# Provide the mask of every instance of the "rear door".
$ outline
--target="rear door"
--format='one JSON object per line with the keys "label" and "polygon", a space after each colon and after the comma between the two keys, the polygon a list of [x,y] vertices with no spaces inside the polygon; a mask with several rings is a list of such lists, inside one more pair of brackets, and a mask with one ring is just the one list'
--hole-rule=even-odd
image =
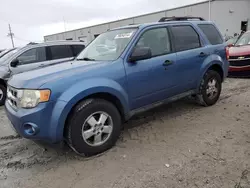
{"label": "rear door", "polygon": [[183,24],[185,25],[175,25],[171,26],[171,32],[173,39],[174,43],[174,47],[177,55],[177,70],[176,74],[180,75],[179,76],[178,79],[179,83],[178,92],[184,92],[189,90],[194,89],[197,87],[197,79],[199,76],[201,66],[204,61],[208,56],[208,52],[206,48],[202,43],[201,38],[198,33],[192,25],[188,24]]}
{"label": "rear door", "polygon": [[43,63],[44,65],[47,61],[48,60],[46,54],[46,47],[38,47],[36,48],[30,49],[26,51],[21,54],[16,58],[19,62],[16,67],[10,67],[12,74],[15,74],[31,70],[38,68],[42,66]]}

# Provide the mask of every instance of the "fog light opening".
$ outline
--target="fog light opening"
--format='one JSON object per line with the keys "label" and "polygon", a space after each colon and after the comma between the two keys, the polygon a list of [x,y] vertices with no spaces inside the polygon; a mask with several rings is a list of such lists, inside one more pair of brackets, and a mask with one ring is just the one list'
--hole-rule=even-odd
{"label": "fog light opening", "polygon": [[31,123],[28,123],[24,124],[23,128],[24,126],[24,131],[27,135],[32,136],[36,135],[38,132],[38,127],[34,124]]}

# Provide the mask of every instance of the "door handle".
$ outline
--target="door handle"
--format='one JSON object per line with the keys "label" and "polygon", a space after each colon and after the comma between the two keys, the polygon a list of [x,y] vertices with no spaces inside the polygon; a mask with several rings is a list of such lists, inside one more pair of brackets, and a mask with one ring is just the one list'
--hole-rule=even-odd
{"label": "door handle", "polygon": [[173,61],[167,60],[161,65],[166,66],[168,66],[173,64]]}
{"label": "door handle", "polygon": [[202,51],[199,55],[199,57],[205,57],[209,55],[203,52]]}

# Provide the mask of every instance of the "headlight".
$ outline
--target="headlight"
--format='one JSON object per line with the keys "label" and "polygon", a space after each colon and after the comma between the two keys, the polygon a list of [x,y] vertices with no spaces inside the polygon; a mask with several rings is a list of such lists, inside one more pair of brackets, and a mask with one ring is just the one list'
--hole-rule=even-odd
{"label": "headlight", "polygon": [[19,96],[20,98],[20,107],[25,108],[32,108],[36,107],[39,103],[44,102],[45,102],[49,101],[50,95],[50,90],[19,90],[20,94]]}

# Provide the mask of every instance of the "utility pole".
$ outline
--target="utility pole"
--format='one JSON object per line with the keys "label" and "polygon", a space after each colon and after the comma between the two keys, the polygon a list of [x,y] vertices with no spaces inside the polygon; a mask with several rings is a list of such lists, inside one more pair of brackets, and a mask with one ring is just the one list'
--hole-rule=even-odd
{"label": "utility pole", "polygon": [[63,37],[64,35],[64,40],[66,40],[66,35],[65,37],[66,33],[66,24],[64,16],[63,18],[64,30]]}
{"label": "utility pole", "polygon": [[13,49],[15,46],[14,45],[14,41],[13,36],[14,38],[14,33],[12,33],[11,27],[9,23],[9,32],[7,36],[11,38],[12,45]]}
{"label": "utility pole", "polygon": [[66,26],[65,18],[63,16],[64,29],[65,33],[67,31]]}
{"label": "utility pole", "polygon": [[209,21],[211,21],[211,0],[209,0]]}

